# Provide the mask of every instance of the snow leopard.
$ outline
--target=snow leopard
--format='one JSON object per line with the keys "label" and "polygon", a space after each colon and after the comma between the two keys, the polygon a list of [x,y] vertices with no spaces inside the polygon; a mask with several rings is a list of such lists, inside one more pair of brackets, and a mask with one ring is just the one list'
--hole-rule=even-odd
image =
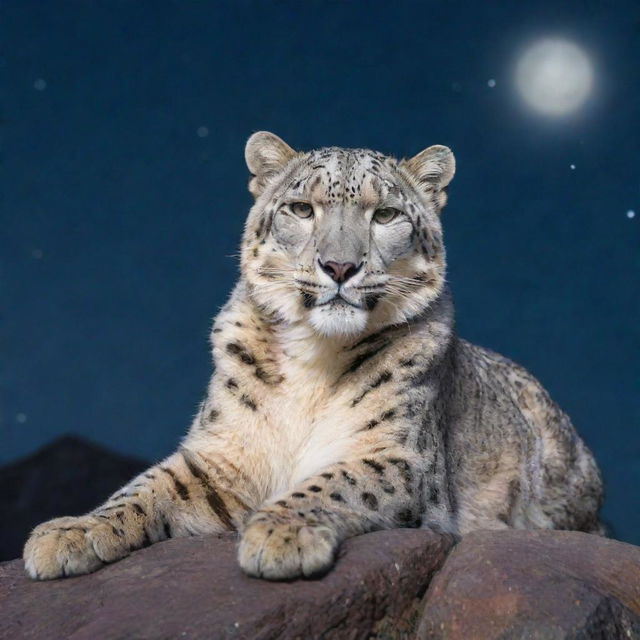
{"label": "snow leopard", "polygon": [[244,150],[254,202],[246,220],[241,246],[240,279],[212,325],[211,340],[214,368],[204,401],[177,451],[132,480],[97,508],[83,516],[57,518],[34,528],[24,548],[25,570],[32,579],[49,579],[88,573],[148,545],[171,538],[229,531],[238,533],[238,563],[248,575],[275,581],[322,575],[334,565],[340,545],[346,538],[378,530],[407,527],[424,528],[457,539],[476,529],[564,529],[603,534],[598,515],[602,500],[602,481],[595,459],[566,416],[529,372],[503,356],[465,341],[455,333],[452,297],[447,283],[441,214],[455,170],[455,157],[449,148],[436,144],[402,161],[372,150],[331,147],[298,152],[271,132],[254,133]]}

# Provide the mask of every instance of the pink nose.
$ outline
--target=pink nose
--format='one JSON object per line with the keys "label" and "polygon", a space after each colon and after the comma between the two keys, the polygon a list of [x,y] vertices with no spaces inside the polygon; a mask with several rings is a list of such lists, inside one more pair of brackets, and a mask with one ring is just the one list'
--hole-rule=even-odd
{"label": "pink nose", "polygon": [[334,261],[328,261],[323,264],[320,260],[319,263],[324,272],[328,274],[335,282],[340,283],[344,282],[356,274],[360,269],[353,263],[349,262],[345,263],[338,263]]}

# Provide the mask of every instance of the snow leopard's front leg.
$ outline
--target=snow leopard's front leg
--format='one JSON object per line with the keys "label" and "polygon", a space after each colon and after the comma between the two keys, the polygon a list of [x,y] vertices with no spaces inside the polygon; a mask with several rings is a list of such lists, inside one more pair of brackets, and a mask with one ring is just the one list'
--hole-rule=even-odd
{"label": "snow leopard's front leg", "polygon": [[24,555],[26,572],[34,579],[49,579],[88,573],[128,555],[132,551],[164,539],[240,528],[249,511],[255,507],[256,501],[249,479],[234,465],[221,456],[213,456],[206,459],[186,449],[181,449],[161,463],[136,477],[101,506],[84,516],[57,518],[35,527],[25,546]]}
{"label": "snow leopard's front leg", "polygon": [[427,526],[439,531],[455,532],[448,504],[444,477],[427,473],[424,458],[412,450],[393,448],[336,464],[303,482],[277,502],[264,506],[249,518],[244,529],[239,550],[239,563],[245,572],[254,576],[276,580],[321,574],[332,566],[340,543],[346,538],[380,529]]}

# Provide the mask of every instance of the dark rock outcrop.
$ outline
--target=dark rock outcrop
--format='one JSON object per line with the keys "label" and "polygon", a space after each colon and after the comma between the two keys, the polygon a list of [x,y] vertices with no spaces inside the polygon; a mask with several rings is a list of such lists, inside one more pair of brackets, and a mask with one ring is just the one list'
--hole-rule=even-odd
{"label": "dark rock outcrop", "polygon": [[24,576],[22,560],[0,565],[0,639],[40,639],[65,638],[93,640],[182,638],[195,639],[249,638],[253,639],[318,638],[408,638],[413,636],[423,596],[433,574],[442,564],[451,545],[451,540],[422,530],[401,529],[368,534],[348,540],[343,546],[336,567],[322,579],[275,583],[246,577],[236,563],[236,538],[230,535],[175,539],[153,545],[91,575],[48,582],[33,582]]}
{"label": "dark rock outcrop", "polygon": [[579,640],[627,640],[640,637],[640,547],[577,532],[549,531],[510,531],[478,532],[468,535],[454,550],[428,590],[417,637],[426,639],[459,640]]}
{"label": "dark rock outcrop", "polygon": [[94,508],[118,488],[149,466],[144,461],[121,455],[75,436],[64,436],[30,456],[12,464],[0,468],[0,510],[2,517],[0,528],[0,561],[21,557],[23,546],[31,529],[43,521],[62,515],[80,515]]}

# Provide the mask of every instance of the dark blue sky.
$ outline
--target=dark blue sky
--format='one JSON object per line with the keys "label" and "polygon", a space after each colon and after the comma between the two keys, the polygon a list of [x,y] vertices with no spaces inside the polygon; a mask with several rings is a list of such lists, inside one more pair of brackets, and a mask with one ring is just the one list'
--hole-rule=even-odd
{"label": "dark blue sky", "polygon": [[[187,427],[211,375],[207,339],[211,318],[226,299],[236,277],[239,236],[250,204],[242,148],[250,132],[270,128],[295,147],[364,146],[403,156],[437,142],[453,148],[459,165],[443,220],[460,334],[527,365],[569,414],[603,466],[609,494],[605,514],[620,538],[640,542],[640,371],[640,161],[640,8],[636,2],[520,2],[294,1],[230,2],[102,1],[0,1],[0,463],[24,455],[65,432],[75,432],[122,451],[153,459],[170,453]],[[573,39],[589,53],[596,67],[595,94],[580,114],[549,122],[522,106],[513,88],[513,65],[525,44],[550,34]]]}

